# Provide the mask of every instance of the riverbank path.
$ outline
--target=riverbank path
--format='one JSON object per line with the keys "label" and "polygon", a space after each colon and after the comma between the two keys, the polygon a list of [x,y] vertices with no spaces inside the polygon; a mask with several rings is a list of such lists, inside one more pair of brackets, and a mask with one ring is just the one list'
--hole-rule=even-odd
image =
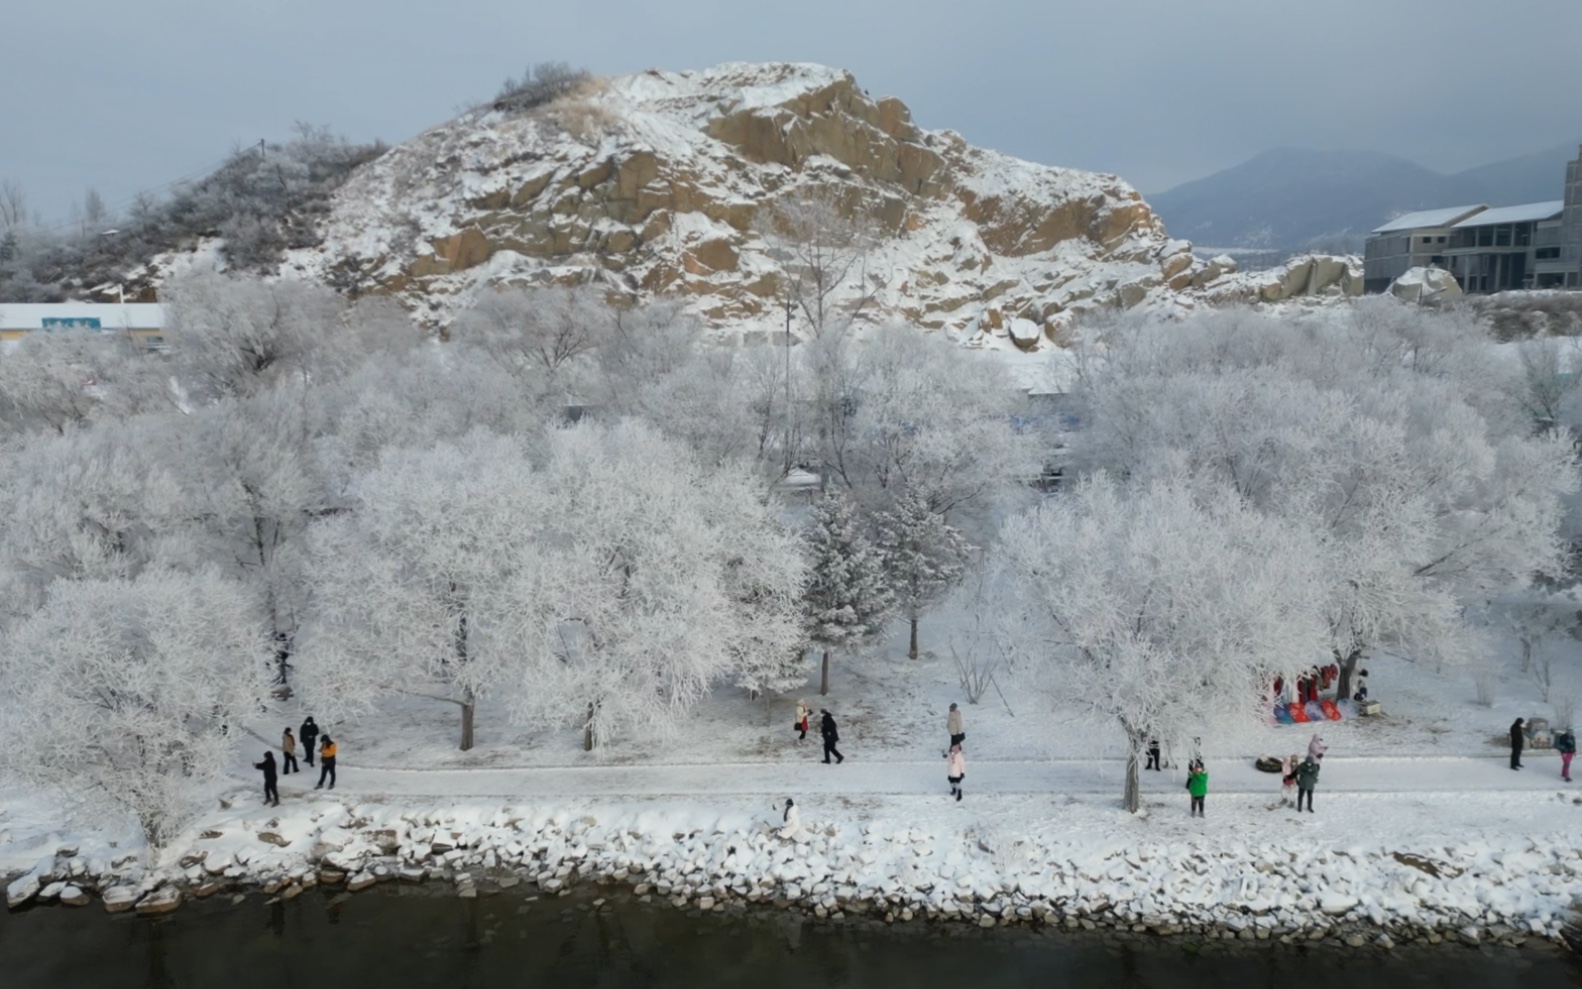
{"label": "riverbank path", "polygon": [[[866,761],[860,752],[851,753],[844,764],[823,766],[815,749],[806,762],[608,765],[578,767],[425,769],[359,768],[354,762],[341,765],[337,793],[421,797],[670,796],[745,795],[933,795],[945,789],[945,761],[907,761],[884,757]],[[1320,793],[1527,793],[1565,788],[1555,754],[1531,753],[1523,770],[1511,771],[1506,757],[1326,757],[1318,787]],[[1126,770],[1122,760],[970,761],[966,781],[973,794],[1114,794]],[[1249,760],[1209,762],[1212,794],[1279,794],[1280,777],[1256,770]],[[1141,773],[1144,793],[1177,795],[1185,786],[1184,770]],[[282,789],[295,781],[284,776]],[[1572,785],[1582,794],[1582,781]]]}

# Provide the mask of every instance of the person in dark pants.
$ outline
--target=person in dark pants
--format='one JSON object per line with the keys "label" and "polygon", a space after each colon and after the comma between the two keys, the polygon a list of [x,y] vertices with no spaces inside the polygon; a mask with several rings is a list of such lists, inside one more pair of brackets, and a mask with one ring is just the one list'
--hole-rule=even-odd
{"label": "person in dark pants", "polygon": [[1295,775],[1297,787],[1297,811],[1301,812],[1304,800],[1309,813],[1313,812],[1313,794],[1320,772],[1320,763],[1312,756],[1308,756],[1297,768]]}
{"label": "person in dark pants", "polygon": [[329,784],[328,788],[333,790],[336,782],[336,763],[337,747],[329,735],[323,735],[320,747],[321,765],[321,773],[319,781],[315,789],[323,788],[327,779]]}
{"label": "person in dark pants", "polygon": [[949,745],[953,747],[961,745],[964,741],[965,735],[962,715],[956,703],[950,703],[947,721],[947,729],[949,736]]}
{"label": "person in dark pants", "polygon": [[1156,738],[1149,741],[1147,749],[1147,761],[1145,769],[1157,771],[1161,771],[1161,754],[1160,743]]}
{"label": "person in dark pants", "polygon": [[1510,759],[1510,769],[1515,770],[1522,769],[1521,757],[1524,745],[1524,719],[1518,717],[1511,726],[1510,731],[1511,754]]}
{"label": "person in dark pants", "polygon": [[289,774],[294,771],[301,772],[296,757],[296,740],[291,730],[288,726],[283,732],[282,741],[282,775]]}
{"label": "person in dark pants", "polygon": [[835,748],[839,740],[837,725],[832,715],[826,709],[821,709],[821,734],[823,742],[824,752],[823,763],[830,764],[830,756],[834,756],[838,764],[844,762],[844,756]]}
{"label": "person in dark pants", "polygon": [[1189,774],[1186,788],[1189,793],[1189,816],[1205,816],[1205,802],[1208,785],[1208,776],[1205,765],[1199,761],[1192,764],[1189,768]]}
{"label": "person in dark pants", "polygon": [[277,768],[273,752],[266,750],[263,761],[255,764],[255,768],[262,770],[264,779],[265,804],[279,805],[279,797],[277,785]]}
{"label": "person in dark pants", "polygon": [[313,766],[316,741],[320,735],[320,731],[313,718],[309,715],[300,727],[299,738],[304,750],[304,760],[308,766]]}

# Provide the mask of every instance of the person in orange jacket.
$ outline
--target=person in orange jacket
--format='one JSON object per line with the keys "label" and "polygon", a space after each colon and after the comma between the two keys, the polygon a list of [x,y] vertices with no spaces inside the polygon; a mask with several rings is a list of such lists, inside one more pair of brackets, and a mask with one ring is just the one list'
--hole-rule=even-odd
{"label": "person in orange jacket", "polygon": [[315,789],[323,788],[327,777],[329,782],[328,788],[333,790],[336,782],[336,765],[337,747],[332,738],[326,734],[321,737],[320,750],[321,772],[319,781]]}

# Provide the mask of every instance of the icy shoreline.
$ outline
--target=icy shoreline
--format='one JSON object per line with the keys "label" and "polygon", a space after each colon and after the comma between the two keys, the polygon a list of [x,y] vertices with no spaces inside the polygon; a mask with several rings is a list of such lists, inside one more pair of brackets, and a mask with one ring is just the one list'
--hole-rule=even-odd
{"label": "icy shoreline", "polygon": [[1249,941],[1336,940],[1355,947],[1404,944],[1566,942],[1572,891],[1582,879],[1582,857],[1563,834],[1388,847],[1366,842],[1342,847],[1304,837],[1256,846],[1230,839],[1165,840],[1141,849],[973,826],[943,830],[881,820],[815,821],[794,841],[747,817],[706,820],[622,808],[600,809],[461,806],[423,810],[389,804],[320,802],[272,818],[259,808],[184,836],[150,869],[135,855],[62,844],[8,884],[8,906],[57,901],[83,906],[96,895],[110,912],[168,913],[187,899],[253,891],[289,899],[319,885],[356,891],[389,881],[451,883],[462,898],[530,883],[543,895],[566,895],[578,884],[622,885],[638,897],[706,911],[751,904],[803,910],[820,919],[929,920],[990,927],[1030,924]]}

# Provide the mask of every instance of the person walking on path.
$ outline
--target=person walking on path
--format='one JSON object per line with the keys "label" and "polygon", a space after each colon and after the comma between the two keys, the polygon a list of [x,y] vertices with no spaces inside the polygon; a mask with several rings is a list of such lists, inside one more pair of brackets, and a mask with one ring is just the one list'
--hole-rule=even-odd
{"label": "person walking on path", "polygon": [[806,704],[804,700],[799,700],[797,706],[794,727],[799,733],[798,738],[799,742],[806,739],[811,714],[811,710]]}
{"label": "person walking on path", "polygon": [[837,765],[844,762],[844,756],[835,748],[839,740],[838,730],[835,720],[827,709],[820,709],[821,717],[821,735],[823,743],[824,753],[823,763],[829,764],[831,755],[835,757]]}
{"label": "person walking on path", "polygon": [[314,766],[314,757],[316,741],[321,733],[312,716],[307,716],[300,728],[299,738],[304,750],[304,760],[309,767]]}
{"label": "person walking on path", "polygon": [[1300,812],[1305,798],[1308,812],[1313,813],[1313,792],[1319,777],[1320,769],[1319,761],[1312,756],[1308,756],[1296,769],[1297,801],[1296,809]]}
{"label": "person walking on path", "polygon": [[1322,759],[1327,750],[1328,746],[1323,740],[1320,734],[1315,732],[1310,741],[1307,752],[1308,756],[1316,761]]}
{"label": "person walking on path", "polygon": [[262,762],[254,764],[255,768],[262,770],[264,782],[265,805],[279,806],[277,768],[273,752],[266,750]]}
{"label": "person walking on path", "polygon": [[965,738],[962,715],[956,703],[950,703],[947,721],[947,729],[949,736],[949,746],[954,747],[960,746]]}
{"label": "person walking on path", "polygon": [[329,784],[328,789],[334,790],[336,779],[336,765],[337,747],[330,736],[326,734],[322,738],[320,749],[321,763],[321,772],[319,781],[315,789],[323,788],[327,778]]}
{"label": "person walking on path", "polygon": [[965,776],[965,758],[959,743],[953,743],[946,757],[947,761],[947,780],[951,787],[951,791],[957,802],[961,801],[963,794],[962,784]]}
{"label": "person walking on path", "polygon": [[1562,772],[1562,779],[1567,782],[1571,782],[1570,771],[1570,766],[1576,751],[1576,744],[1575,737],[1571,729],[1567,727],[1556,736],[1555,747],[1561,756]]}
{"label": "person walking on path", "polygon": [[1204,806],[1208,785],[1208,775],[1203,762],[1194,762],[1190,768],[1187,783],[1187,787],[1190,797],[1190,809],[1189,816],[1205,816]]}
{"label": "person walking on path", "polygon": [[287,727],[283,732],[282,741],[282,775],[289,774],[294,771],[301,772],[296,757],[296,741],[291,729]]}
{"label": "person walking on path", "polygon": [[1515,771],[1523,768],[1521,758],[1524,745],[1524,722],[1523,718],[1517,718],[1512,724],[1510,730],[1510,743],[1511,747],[1510,768]]}
{"label": "person walking on path", "polygon": [[1145,769],[1157,771],[1162,771],[1161,766],[1161,749],[1158,739],[1151,739],[1148,744],[1147,751],[1147,762]]}

